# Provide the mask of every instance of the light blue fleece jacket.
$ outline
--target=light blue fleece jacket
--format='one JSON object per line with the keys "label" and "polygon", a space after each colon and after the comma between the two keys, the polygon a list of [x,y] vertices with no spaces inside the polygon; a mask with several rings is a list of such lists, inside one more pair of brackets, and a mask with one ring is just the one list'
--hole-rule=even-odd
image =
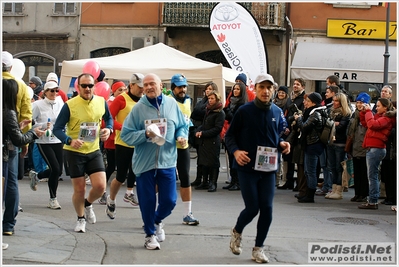
{"label": "light blue fleece jacket", "polygon": [[[121,138],[126,144],[135,147],[132,162],[133,172],[138,176],[147,171],[154,169],[164,169],[176,167],[177,155],[176,141],[178,137],[188,138],[188,131],[186,122],[183,114],[174,99],[166,96],[162,94],[162,101],[158,111],[148,100],[145,96],[141,98],[131,111],[124,121],[121,132]],[[161,118],[167,118],[167,131],[165,139],[166,141],[162,147],[156,144],[148,141],[145,133],[145,120],[158,119]]]}

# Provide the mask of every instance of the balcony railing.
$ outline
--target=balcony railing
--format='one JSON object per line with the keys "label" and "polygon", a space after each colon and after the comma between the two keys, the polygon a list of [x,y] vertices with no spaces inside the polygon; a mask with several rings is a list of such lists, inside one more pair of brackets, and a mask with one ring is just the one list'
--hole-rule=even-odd
{"label": "balcony railing", "polygon": [[[187,27],[209,27],[209,17],[213,7],[219,2],[167,2],[163,4],[163,17],[162,26]],[[262,29],[283,29],[284,25],[285,3],[269,2],[246,2],[241,4],[250,11]]]}

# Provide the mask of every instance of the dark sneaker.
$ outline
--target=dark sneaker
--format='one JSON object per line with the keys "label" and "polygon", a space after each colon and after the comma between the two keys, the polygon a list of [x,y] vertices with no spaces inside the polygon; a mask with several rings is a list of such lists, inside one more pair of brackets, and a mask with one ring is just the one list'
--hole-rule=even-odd
{"label": "dark sneaker", "polygon": [[109,218],[113,220],[114,219],[115,219],[116,210],[116,206],[115,204],[111,204],[110,201],[110,196],[107,197],[106,209],[106,213]]}
{"label": "dark sneaker", "polygon": [[102,205],[106,205],[107,198],[107,194],[105,191],[104,193],[100,199],[98,199],[98,202]]}
{"label": "dark sneaker", "polygon": [[375,204],[365,203],[358,206],[359,209],[371,209],[375,210],[378,209],[378,204]]}
{"label": "dark sneaker", "polygon": [[199,220],[197,220],[193,215],[191,211],[190,213],[183,218],[183,224],[190,225],[197,225],[199,224]]}
{"label": "dark sneaker", "polygon": [[134,206],[138,206],[139,204],[139,203],[135,194],[133,193],[129,194],[125,193],[123,200],[128,203],[129,203]]}

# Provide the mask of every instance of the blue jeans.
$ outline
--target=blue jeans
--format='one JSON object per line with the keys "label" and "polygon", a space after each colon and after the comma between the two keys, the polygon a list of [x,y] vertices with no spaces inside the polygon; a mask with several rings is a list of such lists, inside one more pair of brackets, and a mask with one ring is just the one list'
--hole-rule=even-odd
{"label": "blue jeans", "polygon": [[369,182],[369,198],[368,202],[372,204],[377,204],[380,192],[379,191],[379,167],[382,161],[386,154],[386,149],[376,148],[370,148],[367,153],[366,156],[367,169]]}
{"label": "blue jeans", "polygon": [[[9,151],[8,170],[8,176],[6,180],[5,188],[4,197],[5,210],[3,216],[3,232],[10,232],[14,231],[14,227],[16,223],[16,217],[18,213],[19,198],[18,179],[18,154],[17,150]],[[14,149],[18,149],[17,147]]]}
{"label": "blue jeans", "polygon": [[304,168],[305,174],[307,178],[307,187],[310,189],[316,189],[317,185],[317,177],[316,172],[319,155],[313,154],[305,153],[304,162]]}
{"label": "blue jeans", "polygon": [[242,233],[246,225],[247,225],[259,214],[257,225],[257,230],[255,242],[255,247],[262,247],[267,236],[272,219],[273,199],[274,198],[276,174],[275,172],[249,172],[237,171],[239,180],[242,197],[244,201],[245,207],[241,212],[236,222],[235,229],[238,233]]}
{"label": "blue jeans", "polygon": [[327,147],[327,168],[331,175],[331,178],[332,184],[342,185],[342,176],[343,168],[341,164],[341,162],[345,160],[347,158],[346,153],[343,146],[330,145],[328,146]]}
{"label": "blue jeans", "polygon": [[323,170],[323,178],[324,180],[322,190],[325,191],[329,191],[332,189],[332,185],[331,174],[327,167],[327,153],[326,148],[321,155],[319,157],[320,165]]}

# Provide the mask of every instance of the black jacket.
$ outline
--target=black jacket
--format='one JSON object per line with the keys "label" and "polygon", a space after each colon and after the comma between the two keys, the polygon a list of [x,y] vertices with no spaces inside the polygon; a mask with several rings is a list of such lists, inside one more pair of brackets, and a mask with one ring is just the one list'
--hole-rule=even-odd
{"label": "black jacket", "polygon": [[16,147],[22,146],[32,142],[38,138],[35,133],[33,129],[30,130],[24,134],[22,132],[20,129],[16,113],[15,111],[3,108],[3,161],[7,162],[8,158],[9,150],[12,149],[18,149],[12,147],[12,145]]}
{"label": "black jacket", "polygon": [[307,109],[304,115],[309,114],[307,118],[302,116],[298,118],[297,122],[298,126],[301,130],[301,137],[305,142],[303,143],[307,146],[320,142],[320,134],[323,128],[323,123],[322,112],[325,112],[326,108],[325,106],[314,107],[315,106]]}
{"label": "black jacket", "polygon": [[219,157],[220,153],[221,139],[220,134],[222,130],[224,123],[225,119],[225,115],[224,111],[220,109],[221,110],[211,110],[204,118],[202,125],[197,128],[196,132],[202,132],[201,138],[196,138],[196,141],[199,146],[198,157],[198,165],[201,165],[218,168],[220,165]]}
{"label": "black jacket", "polygon": [[195,106],[191,114],[190,118],[195,126],[197,127],[202,124],[204,118],[206,113],[206,106],[208,103],[208,99],[205,95]]}

